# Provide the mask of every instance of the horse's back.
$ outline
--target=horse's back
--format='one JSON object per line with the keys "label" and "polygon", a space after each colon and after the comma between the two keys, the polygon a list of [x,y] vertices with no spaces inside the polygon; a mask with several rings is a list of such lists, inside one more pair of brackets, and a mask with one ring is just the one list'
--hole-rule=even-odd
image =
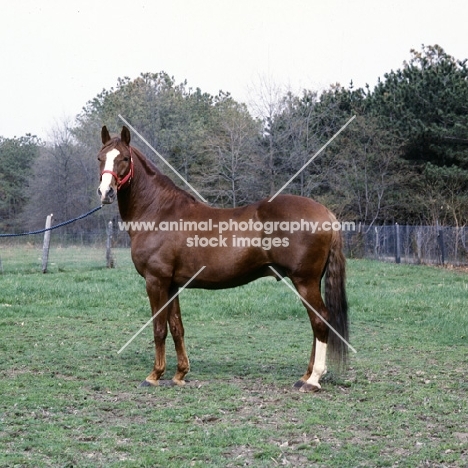
{"label": "horse's back", "polygon": [[327,208],[318,202],[310,198],[294,195],[279,195],[270,202],[269,198],[265,199],[258,203],[258,211],[262,216],[271,217],[281,217],[284,221],[301,219],[302,218],[312,221],[325,222],[331,220],[332,222],[335,218]]}

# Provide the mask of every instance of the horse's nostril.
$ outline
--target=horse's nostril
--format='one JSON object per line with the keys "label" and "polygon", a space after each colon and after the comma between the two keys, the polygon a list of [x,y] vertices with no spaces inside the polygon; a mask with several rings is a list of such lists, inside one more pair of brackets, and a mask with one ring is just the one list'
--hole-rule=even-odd
{"label": "horse's nostril", "polygon": [[102,193],[100,189],[100,188],[97,189],[97,193],[100,197],[102,194]]}

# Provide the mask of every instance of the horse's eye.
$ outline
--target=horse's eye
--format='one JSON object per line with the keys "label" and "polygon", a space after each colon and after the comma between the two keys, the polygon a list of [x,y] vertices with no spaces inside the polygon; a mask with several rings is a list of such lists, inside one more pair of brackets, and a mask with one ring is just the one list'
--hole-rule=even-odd
{"label": "horse's eye", "polygon": [[124,157],[123,161],[124,160],[126,162],[130,161],[129,160],[129,158],[128,157]]}

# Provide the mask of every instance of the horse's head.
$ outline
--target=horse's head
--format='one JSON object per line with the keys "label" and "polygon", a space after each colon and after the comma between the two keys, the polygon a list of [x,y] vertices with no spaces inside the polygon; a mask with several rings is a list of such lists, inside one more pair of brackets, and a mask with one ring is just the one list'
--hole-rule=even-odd
{"label": "horse's head", "polygon": [[126,126],[123,126],[120,137],[111,138],[106,126],[104,126],[101,131],[101,135],[103,146],[98,155],[98,159],[100,163],[100,167],[101,181],[97,191],[103,204],[110,204],[115,200],[118,190],[126,187],[130,182],[133,175],[133,168],[132,151],[130,145],[130,132]]}

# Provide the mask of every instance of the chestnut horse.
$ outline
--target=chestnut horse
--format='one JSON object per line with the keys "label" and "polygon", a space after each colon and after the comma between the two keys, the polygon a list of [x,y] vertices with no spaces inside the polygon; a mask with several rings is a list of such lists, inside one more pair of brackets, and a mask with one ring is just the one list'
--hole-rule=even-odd
{"label": "chestnut horse", "polygon": [[[314,233],[307,229],[307,221],[330,227],[337,220],[330,211],[318,203],[303,197],[288,195],[277,196],[271,203],[267,199],[242,207],[230,209],[213,208],[197,200],[190,194],[179,188],[139,151],[130,145],[130,131],[124,126],[119,137],[111,137],[105,126],[101,133],[103,146],[99,153],[101,180],[98,191],[102,204],[111,204],[117,199],[122,220],[133,227],[129,229],[132,259],[139,274],[144,277],[153,316],[159,312],[153,321],[155,349],[155,360],[153,369],[142,385],[158,385],[166,366],[165,342],[169,325],[177,355],[177,370],[172,380],[174,384],[185,385],[184,379],[189,370],[189,362],[184,342],[184,333],[178,297],[160,310],[179,289],[190,281],[189,287],[211,289],[230,288],[245,284],[261,277],[272,276],[279,280],[284,276],[289,277],[298,292],[317,313],[306,306],[314,335],[309,365],[305,373],[295,385],[303,392],[317,391],[321,388],[319,380],[326,371],[327,344],[332,358],[341,364],[345,361],[347,350],[344,340],[348,339],[347,303],[345,289],[345,260],[342,250],[341,233],[335,230],[317,228]],[[294,221],[302,223],[303,229],[285,232],[283,228]],[[143,230],[137,222],[154,223],[155,228]],[[320,284],[325,274],[325,305],[321,295]],[[193,277],[204,265],[205,267],[192,282]],[[207,232],[207,225],[216,233]]]}

